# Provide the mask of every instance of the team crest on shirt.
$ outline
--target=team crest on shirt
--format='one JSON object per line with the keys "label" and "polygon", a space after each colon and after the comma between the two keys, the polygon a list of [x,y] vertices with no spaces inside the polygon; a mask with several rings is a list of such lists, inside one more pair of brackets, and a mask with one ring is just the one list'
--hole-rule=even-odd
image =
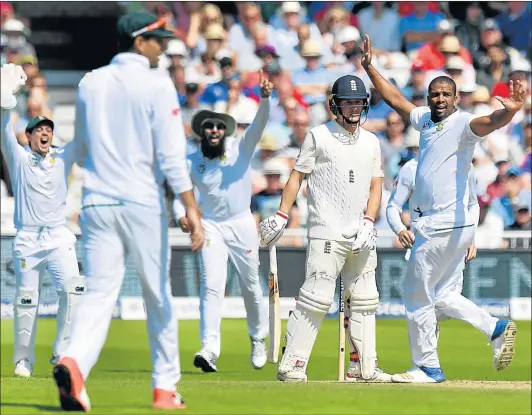
{"label": "team crest on shirt", "polygon": [[205,170],[206,167],[204,162],[203,162],[198,165],[197,170],[199,174],[203,174]]}
{"label": "team crest on shirt", "polygon": [[21,267],[22,269],[26,269],[27,267],[27,263],[26,259],[22,258],[24,259],[21,259]]}
{"label": "team crest on shirt", "polygon": [[445,122],[440,122],[437,126],[436,130],[439,131],[441,131],[443,129]]}

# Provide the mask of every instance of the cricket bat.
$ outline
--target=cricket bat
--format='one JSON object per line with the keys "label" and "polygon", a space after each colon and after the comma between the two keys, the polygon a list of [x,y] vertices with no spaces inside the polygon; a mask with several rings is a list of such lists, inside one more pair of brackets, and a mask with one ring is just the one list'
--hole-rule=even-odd
{"label": "cricket bat", "polygon": [[339,343],[338,356],[338,382],[345,382],[345,332],[344,319],[345,315],[344,306],[344,287],[341,275],[339,277],[340,281],[339,298],[339,305],[338,328],[339,329],[338,336]]}
{"label": "cricket bat", "polygon": [[281,339],[281,322],[280,307],[279,290],[277,268],[276,249],[275,245],[271,245],[269,249],[269,318],[269,345],[267,358],[270,363],[277,363],[279,355]]}

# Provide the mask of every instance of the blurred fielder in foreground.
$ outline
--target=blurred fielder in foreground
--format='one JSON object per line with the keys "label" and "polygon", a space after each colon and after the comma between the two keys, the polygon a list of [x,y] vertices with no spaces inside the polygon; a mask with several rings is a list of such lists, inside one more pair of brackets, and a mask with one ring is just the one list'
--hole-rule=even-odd
{"label": "blurred fielder in foreground", "polygon": [[468,179],[475,146],[482,138],[509,123],[523,105],[525,93],[521,83],[510,84],[510,98],[501,101],[504,107],[488,116],[476,117],[472,114],[459,111],[456,107],[458,100],[455,81],[445,76],[438,77],[431,81],[428,90],[428,106],[416,107],[403,96],[399,90],[381,76],[371,63],[372,56],[370,38],[365,36],[362,64],[374,85],[385,101],[405,119],[409,118],[413,128],[420,132],[420,147],[413,194],[411,202],[420,216],[413,224],[415,238],[403,285],[403,298],[407,314],[409,338],[414,367],[405,373],[394,375],[391,381],[403,383],[425,383],[442,382],[446,380],[440,364],[437,352],[437,328],[436,309],[444,314],[458,318],[462,315],[468,315],[470,319],[482,320],[493,346],[494,366],[498,371],[507,367],[513,357],[516,326],[513,322],[492,317],[455,289],[460,278],[467,249],[473,244],[477,218],[473,217],[468,208],[471,190]]}
{"label": "blurred fielder in foreground", "polygon": [[174,192],[182,198],[191,232],[193,250],[198,251],[204,242],[199,209],[195,201],[185,159],[185,136],[175,89],[169,78],[160,76],[151,69],[157,66],[159,56],[165,48],[165,38],[173,37],[173,33],[163,29],[164,22],[145,12],[134,12],[121,17],[118,22],[119,53],[109,64],[86,75],[80,82],[77,101],[75,139],[86,147],[85,171],[80,222],[82,230],[87,289],[73,323],[71,343],[53,372],[59,391],[62,410],[89,411],[90,403],[84,384],[103,347],[124,275],[126,254],[131,254],[139,275],[146,307],[149,342],[153,367],[152,382],[154,408],[175,409],[186,407],[175,387],[181,376],[177,340],[177,321],[172,309],[169,273],[170,251],[168,236],[168,219],[164,201],[163,181],[165,177]]}
{"label": "blurred fielder in foreground", "polygon": [[[398,237],[401,244],[407,251],[406,257],[409,258],[415,238],[414,233],[406,227],[401,219],[402,207],[408,202],[411,223],[418,220],[419,216],[418,211],[414,209],[410,199],[415,187],[415,176],[418,163],[419,141],[419,133],[415,131],[416,137],[406,137],[406,147],[412,150],[415,156],[402,167],[398,175],[395,187],[390,197],[386,210],[387,220],[391,228]],[[488,337],[492,335],[490,324],[491,318],[487,312],[469,315],[460,309],[455,310],[456,312],[449,315],[445,314],[444,310],[436,309],[436,317],[438,322],[453,318],[457,318],[472,325],[481,331]],[[480,208],[477,197],[475,175],[474,168],[471,168],[468,179],[470,191],[469,196],[468,211],[472,222],[477,228],[480,214]],[[475,258],[477,253],[474,242],[467,250],[464,263],[455,270],[459,273],[455,287],[456,292],[461,294],[463,287],[463,274],[465,263]],[[437,338],[439,334],[439,326],[437,326]]]}
{"label": "blurred fielder in foreground", "polygon": [[[199,201],[203,216],[202,221],[205,231],[206,244],[201,252],[200,323],[202,349],[195,355],[194,365],[206,372],[217,372],[216,361],[220,355],[220,330],[222,307],[227,277],[227,261],[229,257],[237,270],[248,319],[248,329],[252,345],[251,362],[254,369],[261,369],[266,363],[265,337],[268,331],[266,315],[261,315],[262,290],[259,281],[259,245],[254,217],[250,211],[251,197],[251,181],[250,162],[269,117],[270,100],[273,84],[264,78],[261,70],[260,82],[261,102],[254,120],[241,138],[235,138],[236,122],[231,115],[204,110],[197,112],[191,120],[192,130],[201,140],[201,148],[188,156],[188,166],[193,182],[199,193]],[[174,204],[175,215],[182,230],[189,232],[188,221],[182,204],[177,198]]]}
{"label": "blurred fielder in foreground", "polygon": [[60,148],[52,147],[54,122],[42,116],[31,119],[26,128],[26,133],[29,143],[26,147],[20,146],[12,130],[10,110],[15,107],[17,102],[14,94],[25,84],[26,76],[22,67],[8,64],[1,68],[1,87],[2,127],[1,148],[6,160],[9,173],[12,180],[15,199],[15,224],[17,231],[13,244],[16,281],[17,286],[14,302],[14,350],[15,376],[28,377],[32,375],[35,358],[35,345],[39,296],[46,270],[52,275],[54,285],[59,297],[57,317],[57,333],[53,348],[51,363],[55,364],[59,356],[66,348],[70,334],[70,325],[73,313],[85,288],[83,278],[80,277],[75,248],[76,237],[66,226],[66,202],[69,173],[74,162],[79,161],[80,155],[76,144],[70,143]]}
{"label": "blurred fielder in foreground", "polygon": [[288,214],[295,200],[302,182],[306,176],[308,181],[309,239],[307,251],[306,279],[300,290],[294,311],[290,316],[287,327],[285,352],[279,366],[277,378],[282,381],[293,382],[307,381],[306,370],[313,346],[322,321],[333,302],[337,278],[340,274],[345,286],[346,308],[349,324],[347,335],[350,347],[350,365],[347,377],[348,381],[389,382],[391,377],[378,368],[376,352],[376,329],[375,314],[379,301],[375,277],[377,258],[375,249],[377,235],[373,224],[381,202],[383,174],[379,141],[375,135],[361,128],[361,116],[367,115],[369,96],[362,81],[358,77],[347,75],[335,80],[329,102],[336,119],[311,129],[305,138],[294,168],[284,189],[278,213],[262,221],[260,225],[263,245],[275,244],[282,235],[288,220]]}

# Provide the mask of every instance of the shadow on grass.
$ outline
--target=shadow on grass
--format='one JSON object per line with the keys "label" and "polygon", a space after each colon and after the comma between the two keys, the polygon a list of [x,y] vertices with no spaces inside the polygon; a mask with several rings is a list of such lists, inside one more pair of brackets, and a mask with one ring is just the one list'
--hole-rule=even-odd
{"label": "shadow on grass", "polygon": [[9,407],[28,408],[32,408],[45,412],[61,412],[61,409],[59,405],[57,406],[42,405],[38,404],[25,403],[5,402],[0,403],[0,407]]}

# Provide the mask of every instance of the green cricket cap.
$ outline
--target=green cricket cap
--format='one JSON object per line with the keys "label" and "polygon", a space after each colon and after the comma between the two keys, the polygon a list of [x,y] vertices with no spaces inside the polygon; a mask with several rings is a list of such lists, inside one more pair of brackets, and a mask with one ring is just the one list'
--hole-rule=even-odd
{"label": "green cricket cap", "polygon": [[42,124],[46,124],[50,126],[53,132],[54,128],[54,122],[48,118],[44,116],[38,116],[29,121],[29,122],[26,127],[25,131],[31,134],[34,129],[38,126]]}
{"label": "green cricket cap", "polygon": [[119,37],[134,38],[140,35],[147,36],[154,36],[162,38],[174,38],[175,34],[171,31],[165,29],[166,20],[162,18],[158,19],[155,15],[144,11],[136,11],[124,15],[117,21],[117,32]]}

